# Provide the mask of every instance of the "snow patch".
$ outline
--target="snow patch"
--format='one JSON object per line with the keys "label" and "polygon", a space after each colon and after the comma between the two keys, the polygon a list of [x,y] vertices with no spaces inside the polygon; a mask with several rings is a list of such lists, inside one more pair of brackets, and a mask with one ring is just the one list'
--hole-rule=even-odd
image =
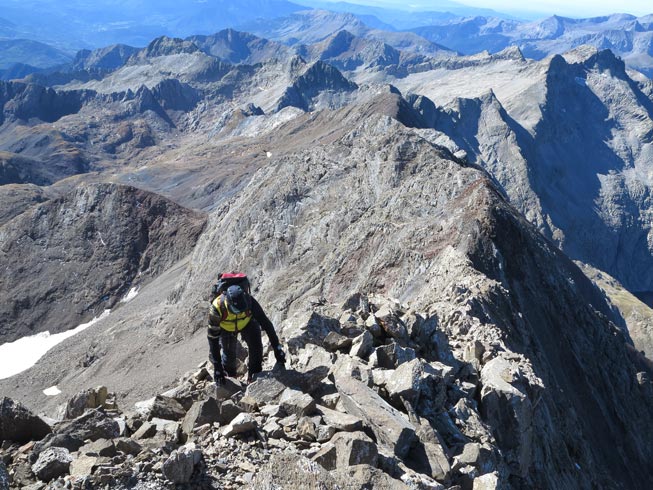
{"label": "snow patch", "polygon": [[54,396],[58,395],[62,393],[61,390],[60,391],[56,385],[54,386],[53,386],[42,391],[47,396]]}
{"label": "snow patch", "polygon": [[130,301],[135,298],[138,294],[138,292],[139,292],[137,287],[132,287],[125,297],[121,299],[121,303],[126,303]]}
{"label": "snow patch", "polygon": [[0,379],[5,379],[20,373],[30,368],[48,351],[66,339],[73,336],[89,327],[109,315],[110,311],[107,309],[98,317],[93,318],[89,323],[82,324],[71,330],[52,335],[49,331],[44,332],[31,336],[24,337],[13,342],[7,343],[0,345]]}

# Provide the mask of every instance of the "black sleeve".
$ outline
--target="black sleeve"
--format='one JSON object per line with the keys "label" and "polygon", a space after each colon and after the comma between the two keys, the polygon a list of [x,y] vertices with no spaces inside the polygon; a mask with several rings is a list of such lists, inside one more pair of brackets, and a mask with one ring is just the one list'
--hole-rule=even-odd
{"label": "black sleeve", "polygon": [[275,348],[280,344],[277,334],[272,323],[266,315],[263,310],[259,303],[252,297],[252,314],[254,319],[259,323],[261,327],[266,333],[272,347]]}
{"label": "black sleeve", "polygon": [[209,346],[209,360],[213,363],[215,371],[223,374],[223,369],[221,357],[221,350],[219,341],[220,333],[220,328],[219,326],[221,319],[218,313],[211,303],[209,314],[207,335]]}

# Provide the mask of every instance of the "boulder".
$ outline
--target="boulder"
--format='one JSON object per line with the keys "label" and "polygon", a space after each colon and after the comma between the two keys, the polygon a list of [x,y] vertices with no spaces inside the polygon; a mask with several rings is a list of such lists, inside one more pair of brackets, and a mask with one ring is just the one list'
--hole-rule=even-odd
{"label": "boulder", "polygon": [[93,409],[87,411],[79,417],[70,421],[63,422],[56,426],[56,432],[36,444],[30,458],[33,463],[41,452],[50,447],[63,447],[71,451],[77,451],[87,440],[94,441],[101,439],[112,439],[118,437],[120,432],[120,427],[118,423],[110,417],[101,409]]}
{"label": "boulder", "polygon": [[461,467],[471,465],[478,469],[482,474],[491,472],[494,468],[494,463],[491,449],[488,448],[476,442],[472,442],[465,445],[461,454],[455,457],[453,468],[457,469]]}
{"label": "boulder", "polygon": [[426,484],[410,486],[399,480],[393,478],[382,470],[369,465],[355,465],[350,467],[340,468],[334,472],[334,476],[343,488],[362,488],[392,490],[409,490],[413,488],[417,488],[425,490],[443,490],[444,487],[436,487]]}
{"label": "boulder", "polygon": [[481,382],[482,386],[480,403],[482,418],[492,427],[498,445],[506,454],[508,460],[519,466],[518,474],[522,476],[526,475],[531,464],[533,449],[533,413],[534,409],[528,394],[528,386],[517,362],[511,361],[502,357],[496,357],[485,364],[481,372]]}
{"label": "boulder", "polygon": [[390,305],[384,303],[378,311],[373,314],[376,321],[381,327],[387,335],[398,340],[405,341],[408,339],[408,332],[405,325],[403,323]]}
{"label": "boulder", "polygon": [[364,424],[372,430],[378,443],[385,445],[396,455],[401,459],[406,456],[416,438],[415,430],[403,414],[391,406],[374,391],[359,381],[354,379],[342,376],[336,376],[335,382],[341,397],[341,401],[347,412],[363,420]]}
{"label": "boulder", "polygon": [[195,466],[200,462],[202,455],[201,451],[192,443],[173,451],[163,464],[161,470],[164,477],[169,481],[175,484],[187,484],[191,479]]}
{"label": "boulder", "polygon": [[376,467],[378,458],[378,450],[376,445],[364,432],[341,432],[334,435],[330,442],[336,449],[337,455],[337,467],[341,468],[361,464],[365,464]]}
{"label": "boulder", "polygon": [[256,418],[255,420],[254,416],[248,413],[242,413],[232,420],[232,421],[227,427],[222,428],[221,432],[223,436],[227,437],[231,437],[235,435],[244,433],[256,429],[257,425]]}
{"label": "boulder", "polygon": [[103,408],[108,398],[108,388],[101,386],[94,389],[90,389],[76,394],[70,398],[66,404],[65,411],[65,418],[70,419],[81,416],[87,409]]}
{"label": "boulder", "polygon": [[401,346],[394,341],[389,344],[377,347],[370,356],[369,362],[372,367],[379,367],[387,369],[394,369],[406,362],[416,359],[417,356],[415,350],[411,348],[406,348]]}
{"label": "boulder", "polygon": [[141,452],[142,446],[136,441],[132,439],[123,437],[115,440],[115,446],[118,451],[125,454],[132,455],[136,455]]}
{"label": "boulder", "polygon": [[337,431],[336,428],[330,425],[319,425],[317,428],[317,442],[324,443],[330,441]]}
{"label": "boulder", "polygon": [[217,401],[225,400],[230,398],[237,393],[243,391],[244,386],[241,382],[236,379],[230,377],[226,377],[225,383],[219,386],[215,386],[215,397]]}
{"label": "boulder", "polygon": [[299,419],[297,425],[297,432],[300,437],[305,440],[312,441],[316,441],[318,436],[317,432],[317,428],[319,424],[319,420],[316,421],[315,419],[310,417],[304,416]]}
{"label": "boulder", "polygon": [[175,421],[167,419],[154,418],[149,422],[155,425],[158,434],[163,434],[170,440],[174,442],[178,442],[181,434],[181,424]]}
{"label": "boulder", "polygon": [[180,403],[173,398],[160,395],[157,395],[155,398],[147,418],[149,420],[156,418],[176,421],[184,418],[186,411]]}
{"label": "boulder", "polygon": [[413,469],[421,473],[426,474],[438,481],[443,482],[448,482],[450,476],[451,468],[446,452],[444,443],[438,433],[425,421],[421,421],[416,428],[416,432],[418,439],[411,449],[406,464]]}
{"label": "boulder", "polygon": [[374,348],[373,337],[371,333],[366,330],[360,335],[353,339],[351,348],[349,354],[350,356],[365,359],[371,354]]}
{"label": "boulder", "polygon": [[[330,473],[318,463],[301,455],[280,453],[272,455],[268,462],[259,468],[252,482],[248,487],[252,490],[267,490],[277,488],[287,490],[320,489],[333,489],[338,488],[338,484]],[[339,485],[343,488],[347,486]]]}
{"label": "boulder", "polygon": [[279,401],[284,411],[288,414],[295,414],[297,417],[301,417],[312,414],[315,410],[316,402],[310,395],[288,387],[282,394]]}
{"label": "boulder", "polygon": [[209,398],[205,400],[195,402],[184,418],[181,426],[183,434],[191,435],[194,428],[209,423],[219,422],[220,418],[220,408],[214,398]]}
{"label": "boulder", "polygon": [[339,431],[348,431],[346,432],[361,431],[363,428],[363,420],[360,418],[349,414],[336,411],[323,406],[317,405],[316,408],[316,412],[321,415],[326,424],[332,426]]}
{"label": "boulder", "polygon": [[322,346],[323,339],[332,331],[340,331],[340,325],[338,320],[321,315],[313,310],[313,312],[297,314],[286,321],[283,327],[283,334],[290,352],[294,354],[298,351],[304,348],[306,344],[312,344]]}
{"label": "boulder", "polygon": [[493,473],[489,473],[475,478],[473,482],[473,490],[507,490],[509,487],[501,482],[498,474],[495,472]]}
{"label": "boulder", "polygon": [[68,450],[64,448],[56,447],[50,447],[41,452],[37,460],[32,466],[33,473],[41,480],[46,482],[68,473],[70,465],[73,459]]}
{"label": "boulder", "polygon": [[252,398],[259,406],[267,404],[276,403],[283,392],[288,387],[273,377],[264,377],[266,376],[257,378],[254,382],[249,384],[245,392],[245,396]]}
{"label": "boulder", "polygon": [[24,443],[33,440],[40,440],[51,433],[51,428],[45,421],[31,413],[28,409],[21,404],[9,398],[5,397],[0,400],[0,440],[7,440],[20,443]]}
{"label": "boulder", "polygon": [[262,429],[269,437],[279,439],[284,437],[285,432],[282,426],[275,420],[269,420],[263,427]]}
{"label": "boulder", "polygon": [[427,363],[420,359],[415,359],[401,365],[387,377],[385,387],[391,399],[399,403],[402,398],[410,402],[416,409],[420,402],[426,403],[432,408],[437,409],[444,406],[446,399],[446,386],[440,372]]}
{"label": "boulder", "polygon": [[225,400],[220,404],[219,423],[223,425],[231,422],[238,415],[243,412],[243,408],[231,400]]}
{"label": "boulder", "polygon": [[332,352],[338,351],[342,351],[350,349],[352,345],[352,339],[332,330],[324,339],[323,345],[326,350]]}
{"label": "boulder", "polygon": [[116,448],[114,443],[112,440],[102,439],[98,439],[98,440],[90,443],[83,446],[79,449],[80,454],[86,455],[97,456],[101,456],[112,457],[116,455]]}
{"label": "boulder", "polygon": [[146,439],[153,437],[157,434],[157,428],[155,424],[150,422],[144,422],[140,427],[131,437],[135,440],[139,440]]}
{"label": "boulder", "polygon": [[322,447],[311,459],[317,463],[325,469],[330,471],[337,469],[337,450],[334,444],[327,444]]}
{"label": "boulder", "polygon": [[83,455],[73,460],[70,464],[69,471],[70,475],[75,477],[82,478],[92,475],[96,468],[97,468],[98,458],[97,456]]}

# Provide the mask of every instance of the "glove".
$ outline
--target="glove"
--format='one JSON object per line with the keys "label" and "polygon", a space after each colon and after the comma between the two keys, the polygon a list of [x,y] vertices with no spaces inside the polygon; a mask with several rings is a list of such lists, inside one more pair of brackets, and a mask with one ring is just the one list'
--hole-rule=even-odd
{"label": "glove", "polygon": [[219,371],[215,371],[214,374],[214,380],[217,387],[223,386],[226,382],[226,378],[224,373]]}
{"label": "glove", "polygon": [[274,353],[277,363],[284,365],[285,365],[286,360],[286,356],[281,346],[282,345],[277,345],[274,349]]}

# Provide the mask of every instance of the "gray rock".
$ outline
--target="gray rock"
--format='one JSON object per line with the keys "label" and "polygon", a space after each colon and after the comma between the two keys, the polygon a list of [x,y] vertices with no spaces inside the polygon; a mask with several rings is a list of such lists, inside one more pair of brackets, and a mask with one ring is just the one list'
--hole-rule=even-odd
{"label": "gray rock", "polygon": [[311,459],[317,463],[325,469],[330,471],[337,469],[337,450],[334,444],[327,444],[322,447]]}
{"label": "gray rock", "polygon": [[419,440],[411,449],[407,462],[409,466],[441,482],[448,482],[451,470],[451,468],[443,440],[427,421],[420,421],[416,433]]}
{"label": "gray rock", "polygon": [[243,408],[231,400],[224,400],[220,405],[219,423],[223,425],[231,422],[238,415],[243,412]]}
{"label": "gray rock", "polygon": [[393,478],[389,475],[381,470],[370,465],[355,465],[350,467],[338,469],[336,476],[343,488],[347,488],[346,484],[351,488],[364,488],[390,490],[407,490],[411,489],[430,490],[444,490],[444,487],[430,485],[425,482],[415,483],[411,482],[410,486],[400,480]]}
{"label": "gray rock", "polygon": [[323,406],[317,405],[316,408],[316,412],[321,415],[325,423],[333,427],[339,431],[346,431],[351,432],[363,430],[363,420],[360,418],[346,413],[335,411]]}
{"label": "gray rock", "polygon": [[100,439],[112,439],[119,436],[120,429],[119,424],[100,409],[91,409],[75,419],[63,422],[56,427],[56,433],[50,435],[35,445],[33,452],[30,457],[33,463],[40,453],[44,450],[50,447],[64,447],[71,451],[77,451],[87,440],[94,441]]}
{"label": "gray rock", "polygon": [[496,472],[494,473],[488,473],[481,476],[475,478],[473,482],[473,490],[508,490],[509,487],[501,482],[499,476]]}
{"label": "gray rock", "polygon": [[397,314],[390,305],[385,304],[376,312],[374,314],[376,321],[386,333],[389,336],[398,340],[405,341],[408,339],[408,332],[405,326]]}
{"label": "gray rock", "polygon": [[196,448],[194,444],[188,444],[172,452],[170,456],[166,459],[161,468],[163,476],[169,481],[176,484],[185,484],[190,481],[195,467],[201,459],[202,455],[201,451]]}
{"label": "gray rock", "polygon": [[83,455],[73,460],[70,464],[69,471],[71,476],[83,478],[92,475],[97,467],[98,459],[100,459],[96,456],[87,455]]}
{"label": "gray rock", "polygon": [[317,442],[324,443],[330,441],[335,434],[336,434],[337,430],[336,428],[330,425],[319,425],[317,428]]}
{"label": "gray rock", "polygon": [[195,402],[184,418],[181,426],[183,434],[191,435],[194,428],[195,428],[208,423],[220,422],[220,408],[214,398],[209,398],[206,400]]}
{"label": "gray rock", "polygon": [[446,387],[439,371],[435,369],[429,364],[422,360],[418,359],[414,359],[399,366],[395,371],[388,375],[385,387],[390,397],[399,403],[401,398],[407,400],[417,409],[418,404],[427,405],[433,410],[438,410],[443,407],[446,400]]}
{"label": "gray rock", "polygon": [[367,330],[357,337],[353,339],[351,348],[349,352],[350,356],[359,357],[365,359],[372,353],[373,349],[373,338],[370,332]]}
{"label": "gray rock", "polygon": [[85,410],[98,408],[102,407],[106,400],[108,395],[108,391],[107,388],[102,386],[96,389],[91,389],[75,394],[67,401],[65,409],[65,419],[71,419],[81,416]]}
{"label": "gray rock", "polygon": [[235,435],[245,433],[256,429],[257,425],[256,419],[251,414],[247,413],[242,413],[235,417],[229,425],[221,429],[221,434],[226,437],[231,437]]}
{"label": "gray rock", "polygon": [[279,439],[283,438],[285,434],[283,427],[275,420],[269,420],[263,427],[262,429],[269,437]]}
{"label": "gray rock", "polygon": [[515,385],[519,382],[512,381],[520,378],[519,367],[516,363],[498,356],[484,365],[481,374],[482,389],[481,394],[481,410],[483,417],[493,428],[493,432],[500,447],[505,451],[510,453],[509,458],[519,465],[521,475],[525,475],[532,461],[533,441],[533,406],[527,394]]}
{"label": "gray rock", "polygon": [[481,474],[490,473],[494,468],[494,464],[492,456],[492,451],[478,443],[472,442],[465,445],[461,454],[455,457],[455,461],[453,467],[455,470],[461,467],[470,465],[476,467]]}
{"label": "gray rock", "polygon": [[157,429],[156,424],[149,422],[144,422],[141,426],[131,437],[135,440],[139,440],[146,439],[154,437],[157,433]]}
{"label": "gray rock", "polygon": [[414,349],[401,346],[394,341],[389,344],[377,347],[374,352],[370,356],[370,365],[373,367],[379,367],[387,369],[396,369],[399,365],[417,358],[416,353]]}
{"label": "gray rock", "polygon": [[307,415],[311,415],[315,410],[316,404],[315,400],[309,394],[288,388],[282,394],[279,401],[284,411],[289,414],[294,414],[298,417],[302,417]]}
{"label": "gray rock", "polygon": [[376,467],[378,458],[378,450],[376,445],[364,432],[339,432],[331,439],[330,443],[336,448],[337,454],[337,466],[341,468],[361,464],[365,464]]}
{"label": "gray rock", "polygon": [[175,421],[183,419],[186,413],[186,411],[180,403],[173,398],[160,395],[157,395],[154,400],[153,404],[148,415],[148,420],[152,420],[154,418],[166,419]]}
{"label": "gray rock", "polygon": [[343,351],[349,349],[352,345],[352,339],[332,330],[326,337],[323,342],[324,348],[328,351],[333,352],[341,350]]}
{"label": "gray rock", "polygon": [[178,442],[181,434],[181,424],[175,421],[167,419],[154,418],[149,422],[155,425],[158,434],[165,434],[168,438],[174,442]]}
{"label": "gray rock", "polygon": [[290,318],[285,322],[283,333],[291,354],[303,349],[306,344],[313,344],[321,346],[323,341],[331,331],[339,331],[340,327],[338,320],[324,316],[316,312],[312,311],[307,313],[302,313],[296,316]]}
{"label": "gray rock", "polygon": [[416,438],[415,429],[401,413],[392,407],[375,392],[357,380],[345,377],[336,377],[336,385],[341,396],[341,401],[349,414],[353,415],[363,420],[366,426],[371,428],[379,443],[385,445],[401,459],[406,456]]}
{"label": "gray rock", "polygon": [[274,404],[270,405],[267,405],[261,408],[260,411],[263,414],[269,417],[281,417],[285,415],[280,405]]}
{"label": "gray rock", "polygon": [[275,488],[280,488],[287,490],[320,489],[333,489],[337,488],[338,483],[330,473],[318,463],[300,455],[282,453],[273,455],[266,464],[259,468],[251,485],[251,490],[269,490]]}
{"label": "gray rock", "polygon": [[23,443],[33,440],[40,440],[51,433],[51,428],[45,421],[31,413],[27,408],[11,399],[4,396],[0,401],[0,440],[6,440]]}
{"label": "gray rock", "polygon": [[103,456],[112,457],[116,455],[116,448],[114,443],[112,440],[102,439],[98,439],[98,440],[90,443],[83,446],[79,449],[80,454],[86,455],[97,456]]}
{"label": "gray rock", "polygon": [[253,398],[260,405],[276,403],[283,392],[288,387],[273,377],[260,377],[248,385],[244,395]]}
{"label": "gray rock", "polygon": [[303,439],[311,441],[316,441],[318,436],[317,428],[319,424],[319,422],[310,417],[304,416],[298,420],[297,427],[297,432],[299,436]]}
{"label": "gray rock", "polygon": [[136,441],[130,438],[123,437],[114,441],[116,449],[120,452],[125,454],[132,455],[137,455],[142,450],[142,446]]}
{"label": "gray rock", "polygon": [[64,448],[56,447],[52,447],[42,451],[37,460],[32,466],[33,473],[41,480],[45,482],[49,482],[53,479],[68,473],[70,465],[73,459],[68,450]]}
{"label": "gray rock", "polygon": [[215,389],[215,397],[217,401],[225,400],[230,398],[237,393],[244,391],[244,385],[238,380],[230,377],[226,377],[224,385],[216,386]]}

